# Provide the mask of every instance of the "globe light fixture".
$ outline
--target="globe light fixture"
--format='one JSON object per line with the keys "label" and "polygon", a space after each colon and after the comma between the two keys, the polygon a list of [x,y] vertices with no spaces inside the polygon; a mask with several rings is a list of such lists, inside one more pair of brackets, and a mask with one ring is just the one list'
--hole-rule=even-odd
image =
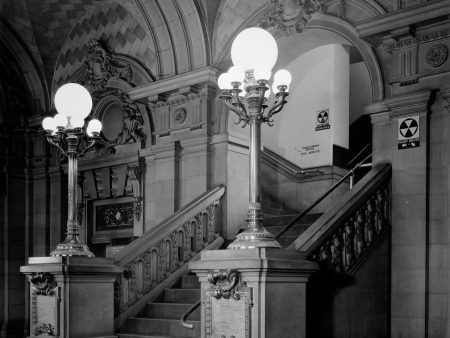
{"label": "globe light fixture", "polygon": [[62,243],[58,244],[56,249],[49,254],[52,256],[83,256],[94,257],[94,255],[89,249],[87,245],[82,243],[79,238],[80,232],[80,225],[77,216],[77,210],[76,206],[77,194],[78,158],[94,146],[98,139],[102,126],[100,121],[95,119],[90,120],[85,129],[85,118],[89,115],[92,108],[92,99],[89,92],[81,85],[74,83],[68,83],[59,88],[55,95],[55,107],[58,112],[54,117],[47,117],[43,119],[42,125],[47,134],[47,141],[58,148],[68,159],[68,214],[66,238]]}
{"label": "globe light fixture", "polygon": [[227,73],[221,74],[218,78],[218,85],[221,91],[220,96],[226,106],[238,116],[237,124],[242,123],[244,128],[248,123],[250,128],[249,153],[249,205],[247,221],[247,229],[237,235],[235,239],[227,248],[234,249],[242,249],[264,247],[282,247],[263,226],[263,216],[261,208],[260,168],[261,148],[261,124],[266,123],[271,127],[274,121],[273,116],[282,110],[292,78],[288,70],[280,70],[275,73],[272,89],[276,99],[269,109],[268,101],[270,92],[269,81],[272,74],[272,69],[276,62],[278,54],[278,48],[275,40],[269,32],[261,28],[254,27],[243,30],[233,41],[231,51],[231,57],[233,65]]}

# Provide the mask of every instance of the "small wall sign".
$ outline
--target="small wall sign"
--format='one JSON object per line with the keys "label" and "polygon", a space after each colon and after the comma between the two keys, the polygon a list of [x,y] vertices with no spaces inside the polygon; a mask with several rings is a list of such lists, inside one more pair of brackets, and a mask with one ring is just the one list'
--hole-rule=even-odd
{"label": "small wall sign", "polygon": [[420,145],[420,135],[419,120],[419,116],[411,116],[413,117],[401,118],[398,121],[398,149],[402,150],[405,149],[419,147]]}
{"label": "small wall sign", "polygon": [[329,110],[327,109],[322,110],[316,111],[316,126],[315,130],[318,131],[328,129],[330,129],[329,116]]}

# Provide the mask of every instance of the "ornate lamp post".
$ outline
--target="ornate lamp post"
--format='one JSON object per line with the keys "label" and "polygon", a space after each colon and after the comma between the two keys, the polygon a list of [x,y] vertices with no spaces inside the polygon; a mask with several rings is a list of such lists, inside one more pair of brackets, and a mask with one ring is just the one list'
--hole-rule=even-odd
{"label": "ornate lamp post", "polygon": [[273,126],[273,116],[283,109],[291,80],[291,74],[286,70],[280,70],[275,74],[272,89],[276,97],[276,102],[266,111],[268,107],[267,101],[270,91],[268,84],[272,69],[276,62],[278,54],[277,44],[272,35],[264,29],[253,27],[244,30],[234,39],[231,50],[232,66],[227,73],[221,74],[218,79],[218,85],[221,90],[220,96],[226,106],[236,114],[238,118],[237,124],[242,122],[244,127],[248,124],[250,128],[249,148],[250,152],[249,178],[249,205],[247,222],[248,226],[246,230],[236,236],[235,240],[230,244],[229,249],[239,249],[263,247],[282,247],[264,227],[261,206],[260,169],[261,145],[261,124],[266,122],[269,126]]}
{"label": "ornate lamp post", "polygon": [[49,254],[52,256],[83,256],[94,257],[94,255],[89,249],[87,245],[82,243],[78,237],[80,234],[80,227],[76,212],[77,190],[78,162],[78,157],[82,155],[95,144],[98,139],[102,126],[100,121],[95,119],[91,119],[86,129],[84,119],[90,114],[92,107],[92,99],[88,91],[81,85],[74,83],[68,83],[59,88],[56,93],[54,101],[58,114],[53,117],[46,117],[42,122],[43,127],[47,134],[47,141],[58,148],[68,159],[68,214],[66,238],[62,243],[58,244],[56,249]]}

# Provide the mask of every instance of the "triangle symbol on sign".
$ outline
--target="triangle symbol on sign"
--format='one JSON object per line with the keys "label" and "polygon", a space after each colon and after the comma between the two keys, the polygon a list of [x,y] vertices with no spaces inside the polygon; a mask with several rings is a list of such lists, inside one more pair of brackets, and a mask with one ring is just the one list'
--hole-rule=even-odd
{"label": "triangle symbol on sign", "polygon": [[418,128],[416,127],[410,127],[410,132],[411,130],[412,135],[415,135]]}
{"label": "triangle symbol on sign", "polygon": [[409,119],[410,120],[405,120],[404,123],[408,126],[406,127],[410,127],[410,125],[411,125],[413,120]]}

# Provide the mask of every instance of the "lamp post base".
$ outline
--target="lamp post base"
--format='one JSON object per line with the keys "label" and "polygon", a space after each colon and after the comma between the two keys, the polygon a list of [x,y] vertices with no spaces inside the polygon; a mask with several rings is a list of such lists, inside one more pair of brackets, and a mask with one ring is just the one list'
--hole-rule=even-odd
{"label": "lamp post base", "polygon": [[235,239],[228,247],[228,249],[242,249],[265,248],[282,248],[282,246],[275,240],[273,235],[262,227],[263,228],[259,228],[247,229],[243,232],[237,235]]}
{"label": "lamp post base", "polygon": [[75,239],[71,238],[67,238],[64,242],[57,245],[56,249],[51,252],[49,256],[79,256],[96,257],[89,249],[87,245],[82,243],[76,237]]}

